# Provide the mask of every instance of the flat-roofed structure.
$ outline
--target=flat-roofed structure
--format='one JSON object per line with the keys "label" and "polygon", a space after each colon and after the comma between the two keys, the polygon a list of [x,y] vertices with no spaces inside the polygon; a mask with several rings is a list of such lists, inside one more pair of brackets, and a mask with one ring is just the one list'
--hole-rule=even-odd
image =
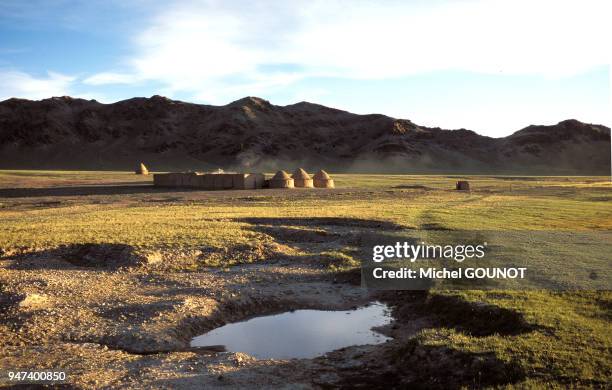
{"label": "flat-roofed structure", "polygon": [[154,185],[160,187],[175,187],[198,188],[206,190],[226,190],[249,189],[255,189],[262,188],[266,177],[261,173],[211,173],[189,172],[183,172],[181,173],[175,173],[153,174]]}

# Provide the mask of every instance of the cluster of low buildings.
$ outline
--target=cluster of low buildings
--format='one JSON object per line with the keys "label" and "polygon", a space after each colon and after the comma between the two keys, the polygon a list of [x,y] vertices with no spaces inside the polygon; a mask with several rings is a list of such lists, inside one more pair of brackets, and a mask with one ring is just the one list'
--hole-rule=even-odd
{"label": "cluster of low buildings", "polygon": [[204,173],[198,172],[178,172],[154,174],[153,181],[155,186],[164,187],[179,187],[200,188],[206,190],[224,190],[247,189],[274,188],[334,188],[334,182],[327,172],[320,170],[311,177],[304,169],[299,168],[291,175],[284,171],[278,171],[272,178],[267,179],[263,173],[233,173],[220,171]]}
{"label": "cluster of low buildings", "polygon": [[311,177],[303,168],[298,168],[291,176],[283,170],[279,171],[269,180],[268,185],[269,188],[292,188],[296,187],[307,188],[334,188],[334,182],[327,172],[320,170]]}
{"label": "cluster of low buildings", "polygon": [[[267,179],[263,173],[233,173],[220,170],[213,172],[183,172],[157,173],[153,175],[154,185],[160,187],[177,187],[200,188],[206,190],[258,189],[263,188],[334,188],[334,181],[326,171],[320,170],[312,176],[303,169],[299,168],[291,175],[281,169],[271,178]],[[469,181],[461,180],[456,182],[455,189],[461,191],[470,191]],[[135,170],[135,174],[148,175],[149,171],[142,162]]]}

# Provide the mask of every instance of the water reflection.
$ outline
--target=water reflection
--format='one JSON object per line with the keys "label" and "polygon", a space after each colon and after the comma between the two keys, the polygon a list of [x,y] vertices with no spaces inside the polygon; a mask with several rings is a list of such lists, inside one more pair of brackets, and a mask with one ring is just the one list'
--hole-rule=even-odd
{"label": "water reflection", "polygon": [[224,345],[229,352],[243,352],[260,359],[312,358],[346,346],[383,343],[390,338],[371,330],[372,327],[385,325],[391,322],[392,318],[386,305],[377,302],[365,307],[346,311],[301,310],[274,315],[258,317],[243,322],[228,324],[193,339],[190,346],[197,347],[216,345]]}

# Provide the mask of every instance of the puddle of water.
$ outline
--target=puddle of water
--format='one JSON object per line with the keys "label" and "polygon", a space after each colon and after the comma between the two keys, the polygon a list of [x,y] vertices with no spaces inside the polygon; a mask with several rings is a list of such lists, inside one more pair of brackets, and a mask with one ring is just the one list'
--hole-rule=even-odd
{"label": "puddle of water", "polygon": [[392,319],[389,308],[382,303],[376,302],[365,307],[347,311],[300,310],[274,315],[258,317],[243,322],[228,324],[196,337],[191,342],[191,347],[203,347],[223,344],[229,352],[243,352],[260,359],[313,358],[334,350],[353,345],[376,344],[382,343],[391,339],[374,331],[370,328],[389,324]]}

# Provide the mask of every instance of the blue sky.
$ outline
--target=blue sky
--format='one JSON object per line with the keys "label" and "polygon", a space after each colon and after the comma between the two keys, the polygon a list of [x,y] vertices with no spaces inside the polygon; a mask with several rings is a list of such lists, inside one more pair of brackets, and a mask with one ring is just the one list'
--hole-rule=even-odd
{"label": "blue sky", "polygon": [[359,113],[380,113],[412,120],[418,124],[448,128],[468,128],[489,136],[504,136],[530,124],[551,124],[569,118],[610,125],[611,54],[609,18],[611,8],[608,1],[468,1],[362,1],[322,0],[306,1],[164,1],[145,0],[70,1],[66,0],[28,1],[0,0],[0,100],[12,97],[35,99],[64,95],[95,99],[107,103],[138,96],[161,95],[192,102],[222,105],[245,96],[258,96],[280,105],[310,101]]}

